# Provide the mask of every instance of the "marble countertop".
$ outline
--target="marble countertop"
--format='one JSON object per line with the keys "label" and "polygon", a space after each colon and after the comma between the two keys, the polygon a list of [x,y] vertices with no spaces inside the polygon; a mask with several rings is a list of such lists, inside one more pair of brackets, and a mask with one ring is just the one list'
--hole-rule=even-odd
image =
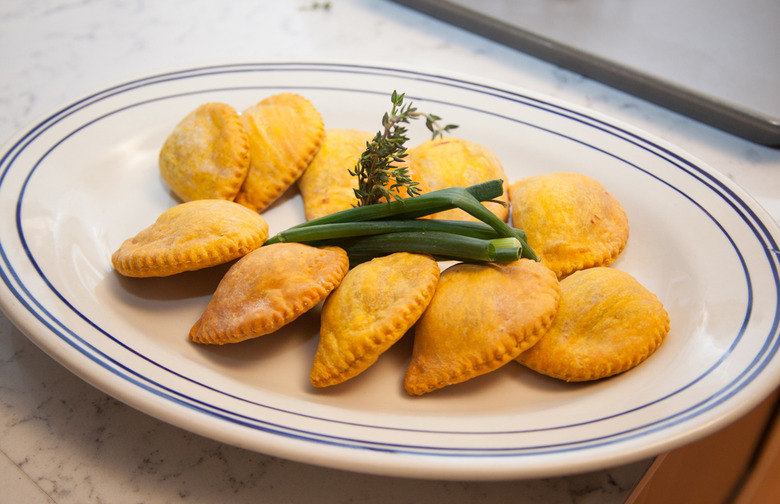
{"label": "marble countertop", "polygon": [[[5,0],[0,6],[0,142],[48,111],[88,92],[136,77],[176,68],[223,62],[305,59],[356,60],[465,72],[541,92],[626,121],[685,149],[747,189],[776,218],[780,218],[780,150],[753,144],[384,0],[334,0],[330,2],[250,0],[211,2],[203,0],[115,1],[35,0]],[[0,502],[114,503],[215,502],[228,498],[233,502],[439,502],[616,503],[624,502],[649,465],[650,460],[592,473],[536,480],[493,482],[430,481],[358,474],[293,462],[221,444],[164,423],[128,407],[82,381],[38,349],[0,313]]]}

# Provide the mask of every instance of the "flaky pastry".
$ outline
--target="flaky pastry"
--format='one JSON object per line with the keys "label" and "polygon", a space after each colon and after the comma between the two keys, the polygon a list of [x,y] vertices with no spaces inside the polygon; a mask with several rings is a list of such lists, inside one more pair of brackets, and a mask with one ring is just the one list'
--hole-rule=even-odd
{"label": "flaky pastry", "polygon": [[359,374],[369,367],[413,326],[428,305],[434,293],[440,272],[438,263],[428,255],[401,252],[377,258],[359,265],[349,271],[340,285],[327,299],[322,308],[320,339],[311,372],[311,383],[318,388],[341,383]]}
{"label": "flaky pastry", "polygon": [[248,137],[250,156],[250,165],[247,175],[236,199],[237,202],[258,211],[263,211],[289,188],[300,177],[320,148],[324,132],[323,119],[310,101],[296,94],[283,93],[271,96],[248,108],[242,112],[241,119]]}
{"label": "flaky pastry", "polygon": [[[359,205],[355,192],[358,187],[358,177],[349,172],[355,173],[356,164],[374,135],[365,131],[346,129],[327,129],[325,134],[321,148],[298,181],[298,186],[302,196],[307,220],[311,220]],[[404,164],[394,163],[394,167],[405,167],[411,180],[416,183],[420,195],[430,191],[412,163],[407,160]],[[391,188],[391,192],[402,198],[408,197],[408,192],[399,188]]]}
{"label": "flaky pastry", "polygon": [[372,139],[373,135],[366,131],[347,129],[327,129],[320,149],[298,181],[298,185],[303,200],[306,219],[311,220],[356,206],[358,201],[353,190],[358,186],[357,177],[350,174],[350,170],[354,170],[356,164],[367,143]]}
{"label": "flaky pastry", "polygon": [[509,188],[512,207],[513,226],[526,231],[528,244],[545,265],[551,268],[561,278],[581,269],[597,266],[607,266],[617,258],[626,245],[629,235],[628,219],[620,203],[597,181],[583,174],[562,172],[551,174],[537,175],[518,181]]}
{"label": "flaky pastry", "polygon": [[345,251],[337,247],[318,248],[296,243],[278,243],[259,248],[236,262],[228,271],[220,283],[201,317],[193,326],[189,335],[192,342],[214,344],[234,343],[268,334],[291,322],[315,306],[340,284],[348,268],[348,259]]}
{"label": "flaky pastry", "polygon": [[213,199],[202,199],[179,204],[163,212],[154,223],[132,238],[125,240],[111,258],[114,268],[122,275],[133,277],[161,277],[223,264],[245,255],[263,244],[268,236],[268,225],[260,215],[232,201]]}
{"label": "flaky pastry", "polygon": [[407,369],[404,386],[410,395],[419,395],[490,372],[513,360],[522,352],[536,343],[550,325],[557,310],[559,295],[558,281],[552,270],[528,258],[510,263],[475,264],[461,263],[450,267],[442,273],[433,299],[415,327],[412,359]]}
{"label": "flaky pastry", "polygon": [[219,199],[232,200],[236,197],[249,169],[249,151],[247,137],[238,114],[233,107],[223,103],[207,103],[198,107],[177,124],[164,143],[159,154],[159,170],[163,179],[174,193],[184,202],[199,199]]}
{"label": "flaky pastry", "polygon": [[561,295],[559,309],[553,324],[544,336],[533,347],[517,356],[518,362],[540,373],[566,381],[588,381],[607,377],[629,370],[647,359],[664,341],[670,329],[669,317],[661,302],[632,276],[617,269],[605,267],[596,267],[576,272],[560,281]]}
{"label": "flaky pastry", "polygon": [[[479,144],[458,138],[447,137],[428,140],[408,150],[408,158],[430,191],[459,186],[464,187],[501,178],[504,182],[504,193],[494,200],[504,203],[488,202],[483,203],[489,210],[506,222],[509,218],[508,195],[507,188],[509,183],[502,164],[493,151]],[[476,221],[476,218],[459,209],[453,209],[431,215],[430,218]]]}

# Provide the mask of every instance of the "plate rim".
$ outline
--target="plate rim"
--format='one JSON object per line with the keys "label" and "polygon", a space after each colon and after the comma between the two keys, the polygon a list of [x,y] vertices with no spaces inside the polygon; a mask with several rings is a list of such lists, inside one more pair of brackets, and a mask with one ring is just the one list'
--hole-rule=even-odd
{"label": "plate rim", "polygon": [[[63,108],[59,108],[48,114],[45,120],[33,123],[7,142],[0,151],[0,167],[5,166],[5,160],[22,139],[73,107],[86,107],[85,103],[90,98],[144,82],[154,83],[150,80],[176,75],[180,78],[192,78],[188,74],[216,68],[224,69],[260,66],[272,67],[277,65],[363,68],[380,69],[390,72],[409,72],[436,79],[453,80],[491,89],[503,93],[519,94],[524,97],[550,105],[600,123],[605,127],[621,130],[638,141],[651,143],[667,154],[695,169],[703,176],[734,192],[732,196],[745,202],[745,208],[751,211],[756,222],[769,227],[764,231],[768,236],[773,236],[769,228],[777,234],[777,224],[767,212],[746,192],[714,169],[661,139],[617,120],[583,107],[516,86],[450,72],[438,71],[434,72],[388,64],[368,64],[351,62],[295,61],[286,60],[281,62],[237,63],[227,63],[211,66],[207,65],[163,72],[140,77],[86,94]],[[113,383],[104,383],[98,373],[84,375],[84,370],[72,364],[57,346],[41,340],[32,327],[35,322],[19,314],[19,307],[8,302],[6,289],[10,288],[3,269],[4,289],[0,290],[0,306],[12,322],[29,338],[67,368],[93,385],[115,397],[124,397],[123,402],[130,404],[140,400],[136,397],[116,388]],[[701,428],[699,437],[713,431],[728,421],[724,420]],[[11,166],[12,162],[0,174],[0,186]],[[0,242],[0,251],[4,264],[8,262]],[[143,410],[154,409],[153,404],[144,404]],[[517,474],[507,474],[506,477],[517,477]],[[435,477],[442,477],[448,474],[436,474]],[[734,411],[732,418],[736,417],[739,411]],[[351,465],[348,469],[361,470]],[[169,421],[160,416],[152,414],[162,420]],[[768,224],[764,221],[768,218],[772,221]],[[230,444],[243,445],[234,441]],[[456,462],[453,467],[461,467]]]}

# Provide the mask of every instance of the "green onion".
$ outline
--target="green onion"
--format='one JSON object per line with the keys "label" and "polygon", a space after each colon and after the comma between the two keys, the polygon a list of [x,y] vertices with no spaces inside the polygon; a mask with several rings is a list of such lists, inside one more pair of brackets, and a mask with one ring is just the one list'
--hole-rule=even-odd
{"label": "green onion", "polygon": [[439,260],[454,260],[472,262],[504,262],[515,261],[520,258],[522,244],[514,238],[483,239],[443,232],[429,231],[421,232],[398,232],[375,235],[360,239],[345,248],[352,264],[366,261],[374,257],[400,252],[427,253]]}
{"label": "green onion", "polygon": [[389,202],[351,208],[296,225],[294,228],[306,227],[328,223],[351,222],[392,218],[399,218],[412,219],[454,208],[458,208],[464,201],[477,202],[490,200],[503,195],[502,180],[498,179],[470,186],[468,188],[456,187],[443,189],[417,196]]}
{"label": "green onion", "polygon": [[415,232],[434,231],[485,239],[492,239],[500,237],[494,229],[482,222],[430,219],[412,219],[410,220],[391,220],[369,221],[323,224],[297,228],[295,227],[279,233],[265,243],[269,244],[280,242],[295,242],[304,243],[396,232]]}
{"label": "green onion", "polygon": [[[453,187],[395,201],[356,207],[335,213],[294,226],[270,238],[266,243],[297,242],[318,245],[330,244],[345,248],[353,262],[360,262],[377,256],[402,251],[428,253],[438,258],[468,261],[503,262],[516,260],[521,257],[539,261],[532,249],[527,245],[525,232],[510,226],[485,207],[481,202],[493,200],[503,194],[503,180],[497,179],[465,188]],[[419,218],[454,208],[460,208],[481,222],[426,219]]]}

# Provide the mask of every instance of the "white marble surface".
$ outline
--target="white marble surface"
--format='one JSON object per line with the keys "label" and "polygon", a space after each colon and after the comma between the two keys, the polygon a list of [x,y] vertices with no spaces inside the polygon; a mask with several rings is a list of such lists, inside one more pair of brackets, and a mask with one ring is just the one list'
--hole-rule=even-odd
{"label": "white marble surface", "polygon": [[[213,63],[291,58],[373,61],[471,73],[556,96],[630,122],[681,147],[721,171],[751,192],[776,218],[780,217],[780,151],[741,140],[383,0],[332,0],[328,9],[316,8],[309,0],[292,1],[247,0],[218,2],[201,0],[2,0],[0,12],[0,142],[46,112],[92,90],[173,67],[198,66]],[[247,451],[196,436],[131,409],[84,383],[32,345],[4,316],[0,319],[0,502],[114,503],[201,502],[332,503],[339,502],[415,502],[616,503],[623,502],[649,462],[589,474],[539,480],[500,482],[461,482],[427,481],[363,475],[305,465]]]}

